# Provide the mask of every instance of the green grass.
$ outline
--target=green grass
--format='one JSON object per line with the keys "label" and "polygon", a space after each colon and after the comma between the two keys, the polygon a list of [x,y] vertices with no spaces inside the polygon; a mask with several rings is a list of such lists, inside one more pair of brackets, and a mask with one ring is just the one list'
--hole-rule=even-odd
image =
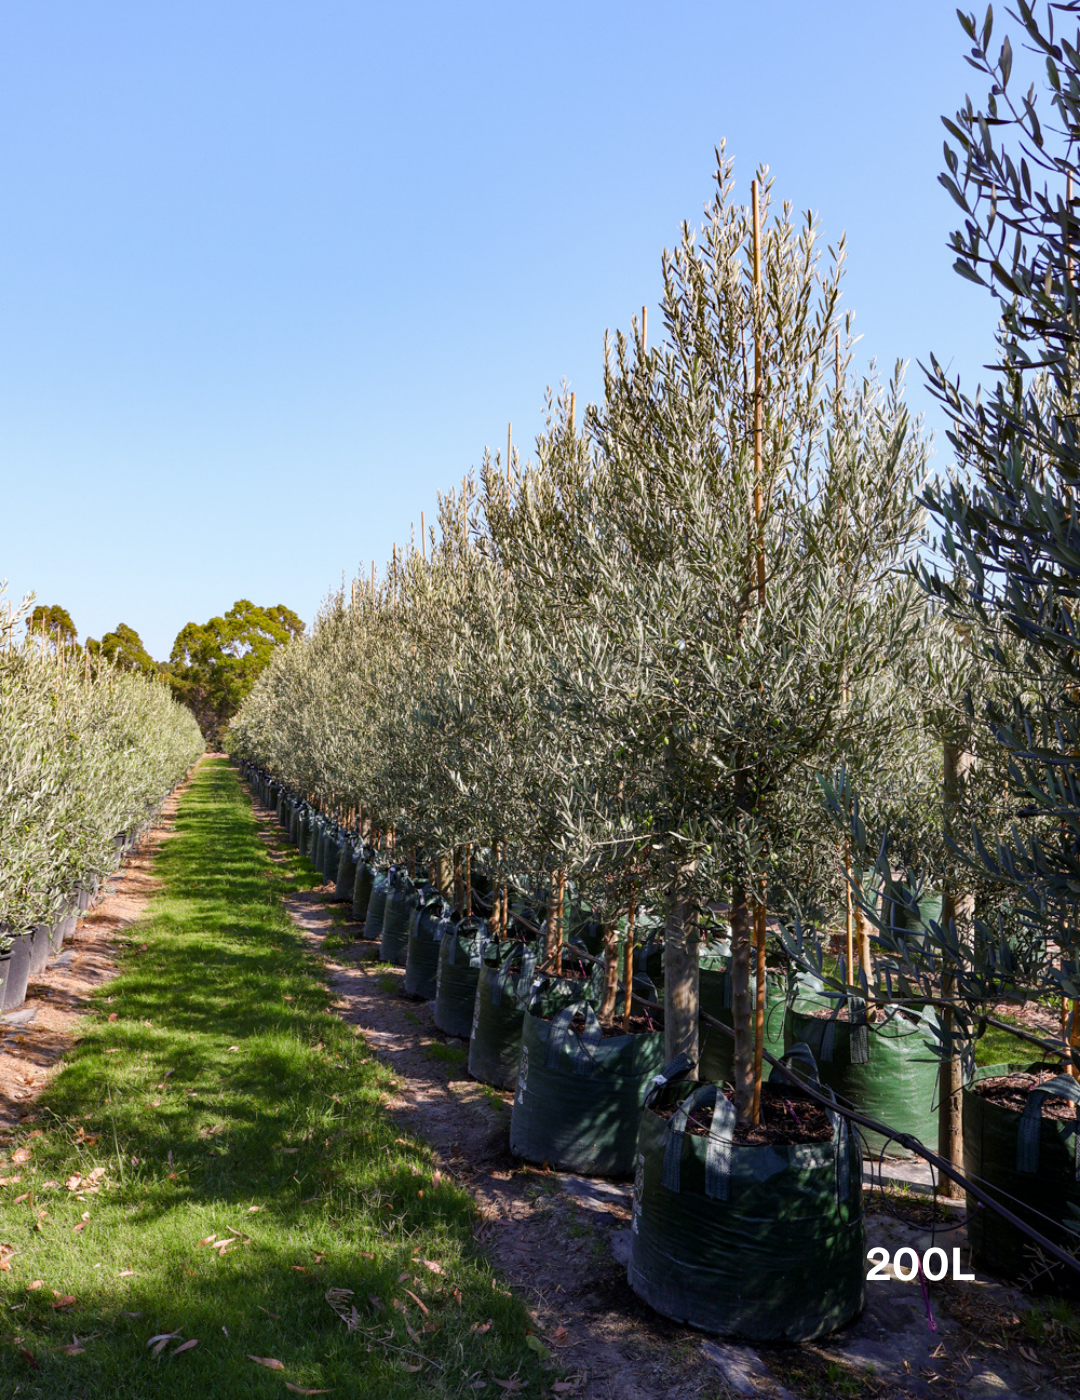
{"label": "green grass", "polygon": [[[472,1247],[473,1205],[462,1189],[434,1175],[430,1151],[394,1125],[382,1105],[394,1078],[330,1010],[327,988],[281,907],[281,895],[311,881],[295,855],[272,865],[234,771],[222,760],[206,760],[181,802],[175,838],[164,844],[155,865],[165,887],[135,930],[120,978],[102,991],[86,1033],[30,1123],[0,1154],[0,1177],[22,1179],[0,1187],[0,1237],[9,1268],[0,1273],[0,1395],[62,1400],[68,1397],[285,1397],[293,1386],[341,1397],[477,1396],[473,1383],[520,1377],[523,1395],[540,1395],[544,1380],[524,1306],[499,1283]],[[337,1296],[356,1323],[350,1331],[325,1298],[330,1289],[353,1290]],[[98,1191],[68,1190],[69,1179],[98,1173]],[[162,1332],[179,1334],[155,1359],[147,1340]],[[236,1238],[223,1254],[201,1240]],[[260,1367],[250,1355],[281,1361],[283,1370]]]}
{"label": "green grass", "polygon": [[[1009,1063],[1031,1064],[1044,1057],[1039,1047],[994,1026],[988,1026],[985,1033],[975,1044],[976,1065],[980,1067],[990,1065]],[[997,1012],[996,1019],[1007,1020],[1008,1016]]]}

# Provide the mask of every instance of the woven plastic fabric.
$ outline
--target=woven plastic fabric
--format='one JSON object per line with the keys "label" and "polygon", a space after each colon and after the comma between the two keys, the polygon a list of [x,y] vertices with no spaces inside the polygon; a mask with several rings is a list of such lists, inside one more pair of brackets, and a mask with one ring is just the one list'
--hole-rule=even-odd
{"label": "woven plastic fabric", "polygon": [[[831,1143],[788,1146],[752,1146],[732,1143],[717,1155],[714,1139],[685,1133],[672,1145],[678,1116],[668,1123],[655,1111],[708,1088],[672,1083],[661,1088],[640,1116],[628,1278],[635,1293],[662,1315],[719,1335],[744,1337],[760,1342],[806,1341],[850,1322],[865,1306],[866,1239],[862,1208],[861,1169],[857,1143],[838,1119]],[[677,1175],[671,1171],[672,1146],[677,1150]],[[669,1180],[677,1182],[677,1190],[664,1183],[666,1156]]]}
{"label": "woven plastic fabric", "polygon": [[484,949],[490,937],[486,921],[474,916],[462,918],[453,931],[441,939],[439,946],[439,958],[434,1013],[435,1026],[446,1034],[468,1040],[471,1034],[474,1006]]}
{"label": "woven plastic fabric", "polygon": [[[973,1091],[972,1084],[1009,1073],[1046,1070],[1057,1066],[1037,1064],[1001,1064],[978,1069],[963,1093],[964,1170],[1019,1217],[1055,1243],[1075,1251],[1080,1243],[1080,1202],[1080,1123],[1075,1116],[1066,1123],[1040,1115],[1037,1125],[1029,1113],[1032,1132],[1024,1150],[1021,1112],[992,1103]],[[968,1235],[974,1265],[1013,1279],[1032,1273],[1034,1253],[1020,1230],[968,1197]],[[1080,1294],[1074,1271],[1056,1267],[1040,1277],[1040,1285]]]}
{"label": "woven plastic fabric", "polygon": [[[805,996],[787,1015],[785,1043],[806,1042],[815,1056],[822,1082],[848,1103],[863,1110],[896,1131],[914,1135],[927,1146],[936,1147],[938,1088],[940,1060],[933,1026],[941,1022],[933,1009],[912,1010],[903,1015],[894,1008],[878,1009],[878,1019],[865,1030],[866,1062],[858,1063],[851,1054],[861,1028],[841,1019],[814,1017],[798,1007],[808,1005]],[[894,1141],[875,1133],[863,1131],[870,1152],[905,1157],[912,1155]],[[834,1011],[840,1003],[833,1001],[822,1003]]]}
{"label": "woven plastic fabric", "polygon": [[[701,1011],[706,1012],[729,1027],[733,1027],[733,992],[730,968],[730,944],[723,942],[702,945],[699,956],[699,1002]],[[720,1030],[702,1023],[699,1028],[699,1079],[710,1082],[732,1082],[734,1070],[734,1040]],[[787,977],[785,971],[768,969],[763,1049],[778,1058],[785,1054],[784,1033],[788,993]],[[756,977],[752,977],[751,986],[756,989]]]}
{"label": "woven plastic fabric", "polygon": [[414,896],[414,887],[407,873],[403,868],[392,870],[383,921],[380,943],[380,957],[382,961],[404,966],[406,961],[410,920],[415,907]]}
{"label": "woven plastic fabric", "polygon": [[368,940],[381,940],[386,906],[390,888],[388,872],[379,872],[373,875],[372,889],[369,901],[364,930],[364,938]]}
{"label": "woven plastic fabric", "polygon": [[343,902],[352,900],[357,866],[357,852],[352,840],[346,837],[342,842],[336,876],[334,899]]}
{"label": "woven plastic fabric", "polygon": [[485,949],[475,1002],[468,1064],[469,1072],[477,1081],[512,1090],[516,1084],[524,1011],[536,963],[536,950],[521,940],[509,940]]}
{"label": "woven plastic fabric", "polygon": [[[511,1122],[510,1151],[530,1161],[588,1175],[629,1176],[633,1171],[638,1119],[648,1089],[665,1062],[663,1031],[600,1038],[592,1009],[585,1000],[555,1012],[557,987],[537,991],[524,1015],[518,1075]],[[576,1035],[562,1021],[579,1007],[587,1016],[586,1032]],[[552,1021],[542,1018],[555,1010]]]}
{"label": "woven plastic fabric", "polygon": [[410,922],[406,956],[404,989],[406,993],[430,1000],[436,997],[439,945],[443,936],[452,926],[447,918],[449,907],[437,890],[427,886],[421,893]]}
{"label": "woven plastic fabric", "polygon": [[358,861],[356,870],[352,894],[352,919],[363,924],[367,918],[374,880],[374,869],[367,861]]}

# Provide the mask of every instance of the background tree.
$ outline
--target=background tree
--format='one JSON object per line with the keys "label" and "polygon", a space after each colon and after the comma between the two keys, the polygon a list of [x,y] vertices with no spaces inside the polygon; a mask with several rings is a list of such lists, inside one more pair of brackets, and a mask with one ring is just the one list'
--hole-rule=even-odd
{"label": "background tree", "polygon": [[86,644],[86,651],[92,658],[103,657],[119,669],[151,676],[158,673],[158,665],[149,655],[138,633],[127,624],[119,623],[115,630],[105,634],[100,641],[89,637]]}
{"label": "background tree", "polygon": [[46,606],[38,604],[33,609],[26,621],[28,634],[47,638],[56,647],[76,648],[78,631],[68,611],[59,605]]}
{"label": "background tree", "polygon": [[176,636],[166,674],[176,694],[193,711],[208,742],[218,743],[222,732],[270,661],[274,649],[305,632],[302,620],[284,605],[260,609],[247,600],[238,600],[223,617],[213,617],[205,624],[188,623]]}

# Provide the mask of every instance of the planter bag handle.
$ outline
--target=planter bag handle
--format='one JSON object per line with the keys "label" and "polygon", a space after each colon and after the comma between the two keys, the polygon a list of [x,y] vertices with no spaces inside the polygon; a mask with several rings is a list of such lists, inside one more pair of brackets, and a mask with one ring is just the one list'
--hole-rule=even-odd
{"label": "planter bag handle", "polygon": [[661,1089],[670,1082],[682,1080],[693,1071],[696,1062],[687,1052],[681,1052],[678,1056],[666,1065],[653,1079],[645,1097],[644,1106],[651,1107]]}
{"label": "planter bag handle", "polygon": [[444,913],[443,917],[439,919],[432,936],[433,942],[440,943],[449,930],[453,929],[453,921],[451,913]]}
{"label": "planter bag handle", "polygon": [[[545,1060],[546,1068],[554,1069],[561,1054],[571,1055],[576,1073],[586,1076],[590,1075],[594,1064],[593,1052],[600,1047],[603,1038],[600,1024],[590,1003],[582,1001],[564,1008],[555,1015],[551,1021]],[[575,1033],[571,1028],[572,1020],[579,1014],[584,1017],[585,1027],[581,1033]]]}
{"label": "planter bag handle", "polygon": [[663,1161],[661,1185],[676,1194],[680,1191],[683,1141],[689,1117],[695,1108],[712,1106],[713,1112],[706,1147],[705,1176],[706,1195],[713,1199],[727,1201],[730,1197],[730,1182],[736,1109],[716,1085],[706,1084],[697,1088],[682,1102],[669,1123]]}
{"label": "planter bag handle", "polygon": [[1059,1097],[1077,1104],[1077,1121],[1074,1131],[1074,1179],[1080,1182],[1080,1083],[1069,1075],[1060,1075],[1030,1092],[1018,1126],[1016,1163],[1018,1173],[1033,1174],[1038,1171],[1041,1117],[1043,1105],[1047,1097]]}
{"label": "planter bag handle", "polygon": [[[513,988],[515,975],[520,979],[524,961],[523,957],[517,975],[513,966],[515,958],[524,953],[526,944],[521,940],[513,940],[504,945],[506,951],[504,955],[500,946],[500,962],[498,966],[487,968],[490,1001],[492,1006],[501,1006],[504,992]],[[529,975],[530,983],[532,975],[530,970]]]}

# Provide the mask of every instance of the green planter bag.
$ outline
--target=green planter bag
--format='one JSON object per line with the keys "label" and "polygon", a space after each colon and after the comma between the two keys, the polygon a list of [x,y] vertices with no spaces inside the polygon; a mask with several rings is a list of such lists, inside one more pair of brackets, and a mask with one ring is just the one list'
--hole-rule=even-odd
{"label": "green planter bag", "polygon": [[[663,1082],[652,1091],[641,1117],[637,1149],[628,1281],[636,1294],[663,1316],[716,1334],[745,1337],[758,1342],[794,1342],[812,1339],[852,1321],[865,1305],[866,1239],[862,1207],[861,1161],[857,1140],[837,1114],[832,1116],[832,1141],[785,1146],[735,1144],[735,1109],[716,1085]],[[688,1115],[696,1109],[713,1111],[707,1137],[685,1132]],[[668,1122],[657,1110],[679,1106]]]}
{"label": "green planter bag", "polygon": [[448,916],[451,911],[439,892],[429,886],[422,891],[411,918],[407,944],[404,987],[406,993],[430,1000],[436,997],[439,949],[442,938],[451,926]]}
{"label": "green planter bag", "polygon": [[[534,1163],[547,1163],[553,1168],[591,1175],[626,1176],[633,1172],[638,1121],[648,1088],[664,1062],[664,1032],[603,1036],[593,1005],[584,998],[556,1010],[551,994],[543,987],[534,994],[523,1018],[520,1059],[511,1123],[510,1144],[512,1153]],[[571,1026],[576,1015],[584,1016],[584,1027],[578,1034]]]}
{"label": "green planter bag", "polygon": [[374,874],[363,933],[365,940],[381,940],[385,912],[389,890],[390,872],[379,872]]}
{"label": "green planter bag", "polygon": [[490,944],[483,955],[474,1007],[468,1066],[469,1072],[476,1080],[505,1089],[513,1089],[516,1084],[525,1006],[530,995],[537,959],[535,947],[521,940],[510,940],[499,944]]}
{"label": "green planter bag", "polygon": [[[878,1008],[878,1021],[868,1024],[857,1019],[866,1015],[864,1003],[856,1002],[856,1024],[836,1019],[841,1002],[833,999],[829,1018],[808,1015],[808,1001],[803,995],[788,1014],[785,1032],[786,1044],[807,1043],[816,1059],[821,1079],[839,1098],[901,1133],[911,1134],[927,1145],[936,1145],[938,1089],[940,1060],[934,1028],[941,1025],[937,1012],[929,1008],[901,1011],[895,1007]],[[893,1139],[862,1129],[869,1152],[909,1158],[912,1154]]]}
{"label": "green planter bag", "polygon": [[322,847],[320,867],[325,883],[335,883],[337,878],[343,842],[343,835],[334,823],[328,829]]}
{"label": "green planter bag", "polygon": [[[730,968],[730,943],[721,941],[702,945],[699,954],[699,987],[700,1009],[733,1029],[733,989]],[[699,1078],[707,1082],[731,1082],[734,1074],[734,1038],[703,1022],[699,1027],[700,1043]],[[763,1049],[778,1059],[785,1053],[785,1019],[787,1006],[788,984],[786,971],[770,969],[767,976],[764,1036]],[[751,987],[756,990],[756,976],[752,976]]]}
{"label": "green planter bag", "polygon": [[440,941],[434,1016],[435,1026],[446,1034],[463,1039],[470,1038],[474,1006],[483,952],[490,938],[486,921],[476,916],[469,916],[460,920]]}
{"label": "green planter bag", "polygon": [[414,885],[403,867],[391,872],[380,942],[380,959],[403,967],[406,961],[410,921],[414,907]]}
{"label": "green planter bag", "polygon": [[[1024,1112],[989,1101],[974,1091],[973,1085],[990,1078],[1018,1072],[1036,1073],[1057,1067],[1043,1064],[1001,1064],[980,1068],[963,1091],[964,1170],[990,1194],[1036,1230],[1064,1248],[1075,1250],[1080,1246],[1080,1082],[1062,1073],[1029,1092]],[[1032,1249],[1020,1231],[999,1216],[968,1198],[968,1232],[973,1264],[1013,1279],[1032,1271]],[[1056,1265],[1042,1278],[1041,1283],[1076,1293],[1078,1289],[1075,1272]],[[1056,1097],[1074,1103],[1077,1114],[1067,1122],[1043,1117],[1043,1103]]]}
{"label": "green planter bag", "polygon": [[374,872],[372,866],[366,861],[361,860],[357,864],[352,895],[352,917],[355,922],[364,923],[368,915],[374,880]]}
{"label": "green planter bag", "polygon": [[343,902],[352,900],[354,890],[357,866],[357,852],[352,840],[346,836],[342,843],[336,876],[334,899]]}

